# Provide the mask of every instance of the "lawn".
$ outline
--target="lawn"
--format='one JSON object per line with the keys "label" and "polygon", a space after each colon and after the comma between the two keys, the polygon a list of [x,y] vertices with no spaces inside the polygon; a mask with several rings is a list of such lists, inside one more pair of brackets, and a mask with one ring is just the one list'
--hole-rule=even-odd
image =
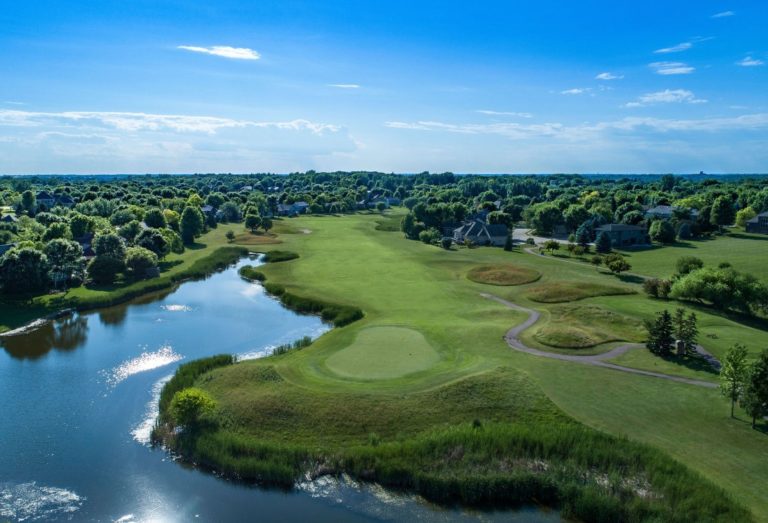
{"label": "lawn", "polygon": [[[727,401],[716,391],[567,362],[548,360],[512,351],[502,339],[505,332],[525,316],[479,296],[486,291],[542,312],[542,326],[557,317],[557,304],[533,302],[537,286],[548,286],[541,294],[551,295],[553,286],[584,282],[585,292],[569,292],[578,305],[628,318],[627,322],[611,324],[611,339],[636,340],[638,322],[677,304],[648,299],[644,294],[595,296],[594,289],[604,286],[640,291],[639,286],[585,266],[494,248],[446,250],[403,239],[401,233],[382,231],[380,215],[360,215],[339,217],[302,217],[289,221],[292,229],[310,234],[281,234],[282,249],[298,252],[301,258],[262,267],[269,281],[284,285],[289,292],[362,308],[366,318],[327,333],[308,348],[265,360],[218,370],[212,381],[202,383],[223,406],[224,417],[241,433],[304,444],[315,438],[316,444],[374,439],[395,444],[406,436],[426,429],[480,419],[508,421],[524,418],[539,423],[570,416],[586,425],[660,448],[730,492],[763,520],[768,521],[768,494],[763,487],[768,481],[768,436],[750,429],[744,420],[729,420]],[[704,347],[720,357],[735,340],[745,340],[753,351],[768,345],[768,333],[761,328],[744,326],[705,310],[698,310]],[[473,268],[504,264],[541,273],[539,281],[520,286],[489,286],[466,278]],[[688,376],[693,370],[666,361],[663,372]],[[268,364],[274,385],[258,385],[255,378]],[[627,365],[641,367],[652,363],[635,353]],[[609,328],[590,318],[581,318],[598,332]],[[489,389],[505,391],[503,399],[488,395]],[[329,405],[341,408],[336,415]]]}
{"label": "lawn", "polygon": [[673,245],[665,246],[656,246],[649,249],[622,251],[632,266],[632,272],[649,276],[668,278],[675,272],[675,262],[682,256],[694,256],[702,259],[707,266],[715,266],[723,262],[730,262],[735,269],[753,274],[764,282],[768,282],[768,264],[764,261],[768,251],[768,235],[752,234],[741,232],[734,229],[728,234],[709,240],[679,242]]}

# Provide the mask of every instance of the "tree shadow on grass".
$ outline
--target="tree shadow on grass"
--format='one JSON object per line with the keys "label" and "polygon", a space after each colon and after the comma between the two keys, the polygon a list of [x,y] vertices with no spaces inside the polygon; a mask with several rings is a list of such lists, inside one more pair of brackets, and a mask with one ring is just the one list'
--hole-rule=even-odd
{"label": "tree shadow on grass", "polygon": [[164,260],[159,263],[158,266],[161,272],[164,272],[176,266],[180,265],[184,263],[183,260]]}
{"label": "tree shadow on grass", "polygon": [[680,356],[674,355],[662,356],[664,360],[674,364],[682,366],[694,371],[705,372],[716,376],[720,374],[707,360],[697,355]]}
{"label": "tree shadow on grass", "polygon": [[728,236],[733,238],[747,240],[768,241],[768,235],[761,236],[744,234],[745,233],[730,233]]}
{"label": "tree shadow on grass", "polygon": [[623,282],[628,283],[632,283],[639,284],[644,283],[645,279],[639,276],[630,274],[620,274],[616,277]]}
{"label": "tree shadow on grass", "polygon": [[759,330],[768,331],[768,318],[765,318],[750,314],[728,310],[719,309],[707,304],[690,301],[682,301],[677,302],[698,311],[721,317],[746,326],[752,327]]}
{"label": "tree shadow on grass", "polygon": [[207,247],[207,244],[199,243],[200,242],[196,242],[190,245],[185,245],[185,248],[191,250],[199,250],[203,249]]}

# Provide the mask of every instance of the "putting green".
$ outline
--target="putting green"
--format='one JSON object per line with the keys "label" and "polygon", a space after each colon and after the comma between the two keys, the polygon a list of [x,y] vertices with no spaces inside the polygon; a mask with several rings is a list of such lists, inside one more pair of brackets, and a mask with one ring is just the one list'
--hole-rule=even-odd
{"label": "putting green", "polygon": [[326,366],[340,376],[358,379],[391,379],[427,369],[439,361],[440,357],[420,332],[408,328],[387,326],[389,327],[372,327],[362,330],[351,345],[337,352],[326,360]]}

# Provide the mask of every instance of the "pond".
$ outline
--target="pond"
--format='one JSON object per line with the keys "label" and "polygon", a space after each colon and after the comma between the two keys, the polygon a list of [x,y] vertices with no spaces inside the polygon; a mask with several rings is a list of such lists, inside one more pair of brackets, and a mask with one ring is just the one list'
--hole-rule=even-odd
{"label": "pond", "polygon": [[272,347],[306,336],[317,337],[330,328],[316,317],[296,315],[265,294],[261,286],[241,280],[236,269],[253,260],[245,260],[204,280],[185,283],[172,291],[144,297],[123,305],[73,315],[20,334],[0,338],[0,403],[3,412],[0,427],[0,521],[115,521],[123,523],[146,521],[307,521],[424,521],[561,521],[557,513],[534,509],[493,513],[440,509],[414,496],[391,493],[375,485],[360,484],[347,478],[325,478],[300,485],[292,492],[270,490],[231,482],[173,461],[165,451],[148,446],[149,433],[155,420],[159,390],[180,363],[224,352],[248,359],[267,355]]}

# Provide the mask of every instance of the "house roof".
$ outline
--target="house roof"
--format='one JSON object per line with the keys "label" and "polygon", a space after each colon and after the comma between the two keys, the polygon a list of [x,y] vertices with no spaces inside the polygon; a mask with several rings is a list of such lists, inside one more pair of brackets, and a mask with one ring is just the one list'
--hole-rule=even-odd
{"label": "house roof", "polygon": [[74,203],[74,199],[69,195],[67,194],[63,194],[57,197],[57,201],[60,203]]}
{"label": "house roof", "polygon": [[0,221],[9,222],[13,222],[17,221],[17,219],[14,215],[10,214],[8,214],[3,216],[0,219]]}
{"label": "house roof", "polygon": [[768,218],[768,211],[767,211],[757,215],[753,218],[747,221],[747,223],[758,223],[760,218]]}
{"label": "house roof", "polygon": [[637,232],[645,232],[645,228],[639,226],[623,224],[606,224],[596,229],[597,232],[630,232],[628,231]]}
{"label": "house roof", "polygon": [[51,200],[55,198],[51,195],[51,194],[46,191],[39,191],[36,196],[36,199],[41,200]]}
{"label": "house roof", "polygon": [[677,208],[672,206],[666,205],[659,205],[646,211],[647,214],[667,214],[671,215]]}

